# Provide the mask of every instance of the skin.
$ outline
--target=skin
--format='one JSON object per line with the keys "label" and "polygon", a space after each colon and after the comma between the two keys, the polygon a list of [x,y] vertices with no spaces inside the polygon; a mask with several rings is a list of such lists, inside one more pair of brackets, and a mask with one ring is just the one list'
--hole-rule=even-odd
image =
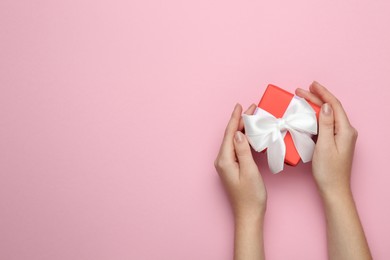
{"label": "skin", "polygon": [[[324,87],[317,82],[313,82],[308,90],[297,89],[296,94],[322,107],[319,117],[319,132],[312,162],[312,173],[323,203],[327,228],[328,255],[329,259],[352,259],[356,260],[372,258],[357,211],[350,185],[354,149],[358,134],[355,128],[351,125],[345,112],[339,100]],[[241,105],[237,104],[234,109],[226,129],[219,153],[215,161],[215,166],[229,198],[233,211],[235,221],[234,260],[265,259],[263,236],[263,226],[266,209],[267,195],[265,186],[257,166],[254,161],[248,141],[243,133],[243,123],[241,119],[242,109]],[[245,113],[252,115],[257,105],[252,104]]]}
{"label": "skin", "polygon": [[[243,124],[241,120],[242,106],[237,104],[232,113],[231,118],[226,128],[223,141],[217,158],[215,161],[215,166],[227,192],[233,210],[235,222],[235,236],[234,259],[238,260],[243,259],[265,259],[264,255],[263,236],[263,227],[267,196],[265,186],[256,164],[253,159],[248,141],[242,132],[243,128]],[[257,106],[253,105],[245,113],[252,114]]]}

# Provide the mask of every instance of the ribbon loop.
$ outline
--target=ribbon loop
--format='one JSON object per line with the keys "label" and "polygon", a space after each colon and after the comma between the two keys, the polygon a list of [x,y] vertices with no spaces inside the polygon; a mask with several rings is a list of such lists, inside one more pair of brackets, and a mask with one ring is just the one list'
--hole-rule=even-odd
{"label": "ribbon loop", "polygon": [[317,121],[315,112],[305,99],[294,96],[284,114],[282,118],[277,118],[261,108],[257,108],[254,115],[242,115],[245,127],[245,131],[249,142],[253,149],[259,152],[267,148],[267,156],[269,167],[273,173],[277,173],[283,170],[286,151],[284,140],[287,130],[291,135],[295,146],[301,158],[304,163],[311,161],[315,144],[311,136],[317,134]]}

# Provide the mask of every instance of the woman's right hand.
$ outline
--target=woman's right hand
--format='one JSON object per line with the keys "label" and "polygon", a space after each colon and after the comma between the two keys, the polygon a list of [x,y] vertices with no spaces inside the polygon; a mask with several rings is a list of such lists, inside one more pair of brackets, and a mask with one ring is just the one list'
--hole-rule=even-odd
{"label": "woman's right hand", "polygon": [[366,260],[372,259],[369,247],[359,217],[350,186],[351,171],[355,145],[357,138],[357,131],[352,127],[344,110],[341,104],[335,96],[317,82],[313,82],[309,92],[298,88],[295,94],[321,106],[321,111],[319,117],[319,133],[313,156],[312,165],[313,175],[319,190],[324,206],[327,228],[328,255],[329,259],[343,259]]}
{"label": "woman's right hand", "polygon": [[355,128],[351,125],[345,112],[339,100],[324,87],[317,82],[313,82],[310,87],[310,91],[299,89],[295,90],[297,95],[306,99],[317,105],[321,106],[321,111],[319,115],[319,133],[312,161],[312,170],[315,181],[321,194],[345,192],[350,193],[350,180],[352,164],[355,146],[358,134]]}

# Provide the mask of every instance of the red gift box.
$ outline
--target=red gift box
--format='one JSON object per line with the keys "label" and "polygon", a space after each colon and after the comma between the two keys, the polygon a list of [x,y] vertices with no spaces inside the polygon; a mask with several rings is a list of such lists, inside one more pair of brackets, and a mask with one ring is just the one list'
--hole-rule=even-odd
{"label": "red gift box", "polygon": [[[268,112],[277,118],[282,118],[294,95],[274,85],[269,84],[266,89],[258,105],[258,107]],[[288,131],[285,136],[284,140],[286,147],[285,163],[294,166],[298,164],[300,160],[300,157],[296,149],[292,139],[291,135]],[[319,115],[320,107],[308,101],[307,101],[316,113],[317,121]]]}

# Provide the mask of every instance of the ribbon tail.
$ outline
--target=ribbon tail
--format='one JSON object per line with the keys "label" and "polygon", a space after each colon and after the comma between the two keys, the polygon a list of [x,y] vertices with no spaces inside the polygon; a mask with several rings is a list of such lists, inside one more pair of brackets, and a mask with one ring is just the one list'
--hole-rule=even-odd
{"label": "ribbon tail", "polygon": [[308,162],[312,160],[313,152],[314,152],[315,144],[313,140],[312,139],[310,134],[304,133],[292,129],[288,129],[292,137],[295,146],[299,155],[304,163]]}
{"label": "ribbon tail", "polygon": [[286,147],[284,141],[280,132],[278,132],[279,136],[275,141],[271,143],[267,149],[267,156],[269,167],[272,173],[275,174],[283,170],[284,166],[284,160],[286,152]]}

